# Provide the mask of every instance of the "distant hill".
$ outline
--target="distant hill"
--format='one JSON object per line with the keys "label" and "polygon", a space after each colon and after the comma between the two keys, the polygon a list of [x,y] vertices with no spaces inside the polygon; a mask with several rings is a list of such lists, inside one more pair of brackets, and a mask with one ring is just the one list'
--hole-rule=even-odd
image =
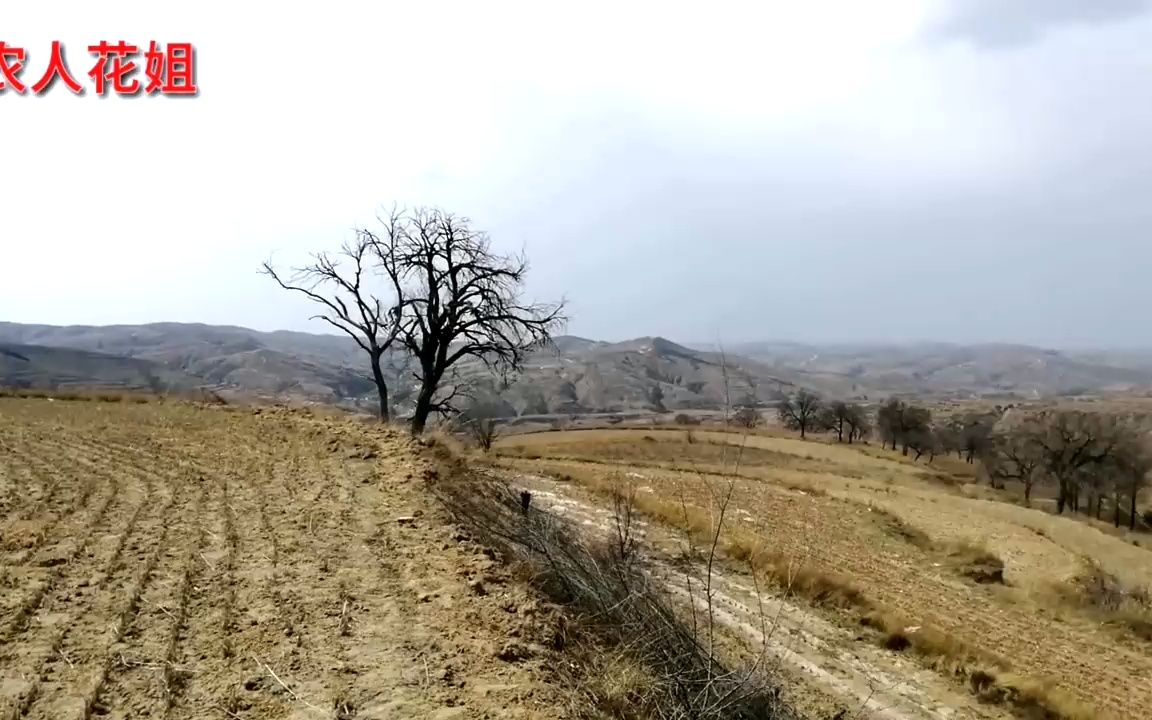
{"label": "distant hill", "polygon": [[944,343],[923,343],[903,345],[811,345],[783,342],[761,342],[736,345],[734,351],[776,367],[793,368],[809,372],[844,376],[866,382],[875,392],[944,395],[1016,394],[1023,396],[1044,396],[1123,391],[1152,388],[1152,353],[1068,353],[1025,345],[997,344],[960,345]]}
{"label": "distant hill", "polygon": [[[550,348],[532,353],[519,377],[498,380],[478,362],[462,364],[458,374],[508,414],[564,414],[722,408],[725,403],[770,402],[780,394],[804,386],[829,397],[871,399],[897,394],[937,397],[1011,396],[1030,397],[1152,389],[1152,353],[1067,353],[1021,345],[958,345],[939,343],[904,345],[819,345],[779,342],[734,344],[720,351],[686,346],[657,336],[612,343],[561,335]],[[352,340],[342,336],[281,331],[261,332],[240,327],[171,323],[105,326],[55,326],[0,323],[0,347],[9,348],[0,363],[0,384],[89,384],[100,386],[155,387],[166,383],[175,388],[202,386],[232,394],[337,403],[371,408],[374,391],[362,353]],[[402,410],[413,391],[411,375],[393,368],[390,376],[394,399]]]}
{"label": "distant hill", "polygon": [[0,386],[42,389],[59,389],[73,387],[102,389],[138,390],[156,392],[188,391],[205,386],[203,379],[174,370],[153,361],[67,348],[58,348],[0,342]]}
{"label": "distant hill", "polygon": [[773,368],[750,358],[693,349],[659,337],[647,337],[616,343],[593,342],[567,337],[556,338],[556,349],[539,351],[531,357],[522,376],[500,393],[522,414],[604,412],[646,410],[717,409],[727,404],[736,405],[774,400],[779,394],[801,386],[840,396],[858,395],[862,388],[849,379],[824,376],[788,368]]}
{"label": "distant hill", "polygon": [[[344,401],[370,395],[373,391],[372,383],[361,369],[363,360],[352,339],[335,336],[282,331],[267,333],[239,327],[173,323],[102,326],[55,326],[0,323],[0,342],[81,350],[150,363],[181,375],[194,377],[200,385],[233,390],[255,396],[303,398],[331,402]],[[99,365],[92,365],[93,380],[100,381]],[[73,367],[75,377],[83,376],[82,367]]]}

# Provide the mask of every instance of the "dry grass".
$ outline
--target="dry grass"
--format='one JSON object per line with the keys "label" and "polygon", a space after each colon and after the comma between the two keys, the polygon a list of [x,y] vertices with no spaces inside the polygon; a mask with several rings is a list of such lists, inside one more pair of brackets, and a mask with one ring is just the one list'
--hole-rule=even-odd
{"label": "dry grass", "polygon": [[1004,574],[1004,564],[1001,558],[982,544],[970,541],[956,541],[946,548],[946,556],[949,564],[963,576],[978,584],[1001,584],[1005,583]]}
{"label": "dry grass", "polygon": [[48,389],[0,387],[0,398],[41,399],[56,401],[70,401],[141,404],[171,400],[180,400],[222,405],[227,403],[221,396],[211,390],[189,391],[166,393],[155,393],[143,390],[124,390],[81,388],[69,389]]}
{"label": "dry grass", "polygon": [[927,534],[911,525],[895,514],[875,505],[869,505],[870,515],[885,532],[902,541],[922,549],[930,549],[934,544]]}
{"label": "dry grass", "polygon": [[28,399],[47,399],[65,401],[144,403],[156,400],[157,396],[144,392],[120,391],[107,391],[86,389],[70,390],[56,390],[25,388],[0,388],[0,397]]}
{"label": "dry grass", "polygon": [[[799,596],[818,606],[853,611],[863,626],[879,631],[878,642],[887,649],[897,652],[912,649],[928,667],[962,679],[983,701],[1003,704],[1020,711],[1041,713],[1052,720],[1097,720],[1099,713],[1049,683],[1028,679],[1013,673],[1009,662],[978,650],[941,630],[915,622],[873,600],[850,578],[783,555],[770,549],[753,533],[735,529],[722,531],[721,547],[726,557],[737,563],[751,567],[780,591]],[[715,531],[712,516],[702,508],[682,505],[649,495],[637,497],[637,507],[647,515],[674,527],[683,526],[696,540],[706,540]],[[977,545],[955,545],[949,553],[963,569],[987,573],[988,566],[1004,566],[995,555]],[[917,543],[927,542],[927,536],[900,524],[894,517],[903,537]],[[595,484],[592,489],[601,493],[609,492],[608,484]]]}
{"label": "dry grass", "polygon": [[1144,642],[1152,642],[1152,595],[1148,588],[1128,586],[1094,562],[1086,559],[1083,571],[1072,579],[1051,584],[1052,596],[1065,606],[1088,612],[1102,624]]}
{"label": "dry grass", "polygon": [[[1012,634],[1032,625],[1037,642],[1046,640],[1040,606],[1025,598],[1026,593],[985,587],[1005,583],[1005,570],[1030,578],[1055,574],[1065,566],[1052,561],[1085,539],[1091,539],[1091,548],[1117,559],[1147,552],[1114,538],[1085,538],[1090,529],[1077,522],[1057,517],[1036,530],[1039,520],[1051,517],[1019,506],[966,498],[958,487],[973,467],[953,458],[929,468],[873,446],[839,446],[753,432],[748,438],[735,474],[732,447],[742,441],[740,436],[696,427],[690,442],[684,430],[655,431],[650,429],[553,433],[548,436],[505,437],[497,445],[498,461],[522,470],[563,476],[604,497],[614,478],[627,473],[651,489],[637,497],[638,509],[698,542],[708,537],[714,527],[704,483],[736,475],[739,484],[736,507],[751,510],[751,527],[737,523],[721,533],[720,548],[735,565],[751,565],[777,589],[805,598],[810,604],[845,612],[876,631],[876,643],[893,651],[914,655],[923,664],[960,680],[983,701],[1002,703],[1023,715],[1075,720],[1109,716],[1083,702],[1095,695],[1070,693],[1057,652],[1016,655],[1003,651],[995,630],[1000,612],[1013,620],[1004,628]],[[879,558],[897,565],[916,564],[906,577],[963,576],[972,594],[958,594],[941,580],[939,607],[935,598],[925,596],[923,613],[910,600],[919,589],[902,590],[902,581],[861,573]],[[846,541],[862,562],[834,563],[823,543],[835,538],[825,519],[847,529],[846,514],[858,516],[857,539]],[[1071,631],[1089,633],[1100,616],[1080,605],[1069,617]],[[1140,634],[1143,616],[1130,605],[1111,616],[1110,622]],[[1085,645],[1067,648],[1070,653],[1100,652],[1104,649]],[[813,531],[797,541],[795,527],[807,527]],[[779,514],[804,510],[804,520]],[[971,616],[981,623],[958,624]],[[809,546],[808,552],[796,553],[796,546]]]}
{"label": "dry grass", "polygon": [[[710,642],[714,628],[684,621],[668,594],[650,581],[636,550],[634,514],[648,500],[617,483],[600,488],[613,507],[614,526],[610,539],[589,538],[560,517],[522,502],[524,496],[502,481],[472,472],[441,446],[439,480],[432,485],[457,522],[501,549],[504,555],[515,560],[538,589],[571,610],[574,621],[565,640],[567,658],[574,669],[573,682],[590,706],[609,718],[671,718],[773,720],[795,717],[790,708],[780,702],[778,693],[758,667],[732,667]],[[698,512],[690,511],[688,532],[703,535],[711,526]],[[714,536],[715,530],[699,538],[702,545]]]}

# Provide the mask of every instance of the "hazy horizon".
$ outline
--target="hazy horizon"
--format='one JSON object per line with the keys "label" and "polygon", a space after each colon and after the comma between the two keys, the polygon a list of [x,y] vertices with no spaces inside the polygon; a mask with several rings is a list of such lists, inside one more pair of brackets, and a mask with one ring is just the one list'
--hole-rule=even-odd
{"label": "hazy horizon", "polygon": [[[195,43],[201,95],[192,99],[75,96],[59,86],[40,98],[0,93],[10,144],[4,164],[12,180],[0,202],[5,277],[0,286],[0,319],[23,323],[100,324],[176,321],[319,332],[311,307],[256,273],[262,261],[293,264],[310,251],[332,249],[385,205],[435,205],[472,218],[504,252],[525,249],[533,265],[527,292],[534,299],[570,298],[570,334],[601,340],[654,336],[731,344],[776,337],[802,343],[996,342],[1066,349],[1151,348],[1152,248],[1152,15],[1146,0],[1018,0],[898,0],[881,4],[820,0],[811,3],[587,4],[570,13],[532,3],[326,4],[321,12],[300,13],[267,2],[183,11],[127,2],[112,25],[100,6],[76,2],[48,13],[31,3],[8,8],[5,41],[28,49],[26,79],[38,77],[53,39],[64,41],[73,73],[87,80],[87,45],[102,39]],[[287,73],[275,44],[252,39],[306,37],[309,47]]]}
{"label": "hazy horizon", "polygon": [[[1012,345],[1026,346],[1049,350],[1076,352],[1111,352],[1152,353],[1152,345],[1074,346],[1054,346],[1032,343],[1004,341],[987,341],[959,342],[930,338],[915,338],[904,340],[839,340],[835,339],[806,341],[788,338],[768,337],[740,339],[728,338],[704,340],[648,333],[625,336],[592,337],[566,331],[556,336],[610,344],[627,342],[644,338],[658,337],[689,348],[711,351],[745,348],[755,345],[791,345],[826,349],[882,347],[912,347],[930,345],[981,346]],[[65,324],[50,323],[20,322],[0,319],[0,324],[7,322],[25,325],[44,325],[56,327],[126,327],[161,324],[199,325],[209,327],[228,327],[265,333],[292,332],[350,340],[347,335],[320,326],[306,329],[274,328],[259,328],[227,323],[205,323],[193,321],[152,321],[140,323],[115,322],[104,324],[69,323]]]}

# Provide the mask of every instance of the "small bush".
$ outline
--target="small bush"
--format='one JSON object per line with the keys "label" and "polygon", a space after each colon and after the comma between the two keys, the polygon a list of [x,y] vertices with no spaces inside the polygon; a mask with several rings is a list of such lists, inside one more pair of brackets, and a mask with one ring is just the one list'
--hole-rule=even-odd
{"label": "small bush", "polygon": [[949,552],[949,559],[960,574],[978,584],[1004,584],[1004,564],[1002,560],[986,547],[966,542],[961,542],[952,546]]}
{"label": "small bush", "polygon": [[732,417],[732,421],[736,426],[748,429],[753,429],[757,427],[761,424],[762,420],[760,413],[753,408],[745,407],[738,410]]}
{"label": "small bush", "polygon": [[700,425],[700,419],[684,413],[679,413],[674,417],[674,422],[679,425]]}
{"label": "small bush", "polygon": [[490,450],[497,436],[496,424],[495,420],[488,418],[478,418],[468,422],[467,427],[467,431],[469,435],[479,448],[486,452]]}
{"label": "small bush", "polygon": [[885,649],[897,652],[901,652],[907,649],[911,646],[911,642],[905,634],[901,631],[896,631],[887,634],[884,636],[881,644]]}
{"label": "small bush", "polygon": [[1131,634],[1140,640],[1152,642],[1152,594],[1148,589],[1128,587],[1123,582],[1094,563],[1088,563],[1082,573],[1069,582],[1054,586],[1055,594],[1066,604],[1086,609],[1103,623]]}

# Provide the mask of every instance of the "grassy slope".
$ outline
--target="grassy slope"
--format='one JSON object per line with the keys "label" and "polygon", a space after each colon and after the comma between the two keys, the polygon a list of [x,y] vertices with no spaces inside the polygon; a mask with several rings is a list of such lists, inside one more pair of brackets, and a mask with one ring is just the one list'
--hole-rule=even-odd
{"label": "grassy slope", "polygon": [[[938,656],[975,654],[984,658],[982,666],[998,667],[1004,680],[1076,715],[1077,696],[1124,717],[1152,696],[1117,692],[1152,670],[1150,647],[1129,634],[1127,626],[1102,627],[1098,608],[1062,603],[1063,593],[1084,572],[1084,559],[1095,561],[1129,587],[1152,586],[1152,554],[1122,534],[1108,532],[1083,521],[967,495],[971,468],[953,459],[939,459],[932,469],[873,447],[851,447],[759,433],[745,437],[717,432],[643,429],[545,433],[504,438],[496,446],[502,461],[524,470],[562,474],[596,487],[619,477],[640,484],[652,512],[674,522],[684,522],[680,497],[701,508],[709,507],[707,484],[737,474],[737,507],[750,518],[747,526],[728,540],[729,549],[740,555],[761,552],[778,565],[800,563],[848,591],[847,603],[881,610],[870,614],[922,627],[918,640]],[[1003,560],[1008,586],[980,586],[951,571],[950,547],[977,547]],[[1074,657],[1080,670],[1068,674]],[[814,579],[817,596],[825,590]],[[696,521],[708,523],[706,511]],[[929,627],[936,637],[923,637]]]}

